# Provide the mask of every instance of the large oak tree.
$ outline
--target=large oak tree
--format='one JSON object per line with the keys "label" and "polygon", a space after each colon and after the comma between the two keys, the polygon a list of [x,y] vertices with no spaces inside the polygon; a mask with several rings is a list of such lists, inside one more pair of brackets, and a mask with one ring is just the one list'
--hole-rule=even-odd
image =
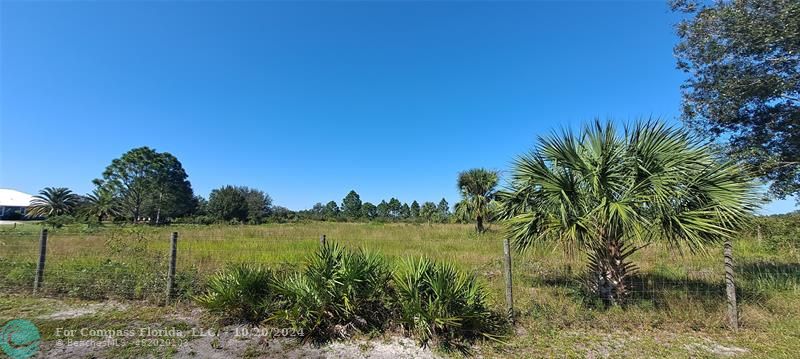
{"label": "large oak tree", "polygon": [[781,198],[800,193],[800,2],[796,0],[745,0],[719,1],[702,5],[690,0],[673,0],[672,5],[674,10],[690,15],[678,24],[677,31],[680,41],[675,48],[679,68],[690,75],[683,87],[683,118],[690,126],[706,136],[720,140],[729,155],[746,164],[759,176],[771,183],[771,192]]}

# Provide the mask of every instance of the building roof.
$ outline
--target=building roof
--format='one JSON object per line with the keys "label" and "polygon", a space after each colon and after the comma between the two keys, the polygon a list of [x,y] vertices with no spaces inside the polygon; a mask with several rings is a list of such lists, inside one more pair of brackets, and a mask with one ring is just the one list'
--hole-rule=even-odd
{"label": "building roof", "polygon": [[26,207],[30,206],[30,203],[34,196],[22,192],[10,189],[6,189],[0,188],[0,206],[11,207]]}

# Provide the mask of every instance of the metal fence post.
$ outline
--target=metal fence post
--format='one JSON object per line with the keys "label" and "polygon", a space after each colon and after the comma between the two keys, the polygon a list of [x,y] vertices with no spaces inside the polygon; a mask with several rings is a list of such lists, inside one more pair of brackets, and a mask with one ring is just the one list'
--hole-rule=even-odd
{"label": "metal fence post", "polygon": [[504,248],[504,261],[505,283],[505,292],[507,304],[508,318],[513,325],[514,321],[513,298],[512,287],[512,272],[511,255],[510,242],[508,238],[505,238],[503,242]]}
{"label": "metal fence post", "polygon": [[326,234],[325,236],[324,234],[320,236],[320,245],[323,246],[326,244]]}
{"label": "metal fence post", "polygon": [[43,279],[46,257],[46,251],[48,234],[48,230],[44,227],[41,231],[40,236],[39,257],[36,270],[35,277],[33,293],[36,294],[41,287]]}
{"label": "metal fence post", "polygon": [[734,263],[731,239],[727,239],[724,243],[724,256],[725,278],[727,302],[727,313],[729,325],[734,331],[738,331],[739,324],[738,323],[738,312],[736,296],[736,291],[734,279]]}
{"label": "metal fence post", "polygon": [[178,232],[173,232],[171,236],[171,250],[167,282],[166,303],[169,303],[174,291],[174,284],[176,269],[177,245],[178,236]]}

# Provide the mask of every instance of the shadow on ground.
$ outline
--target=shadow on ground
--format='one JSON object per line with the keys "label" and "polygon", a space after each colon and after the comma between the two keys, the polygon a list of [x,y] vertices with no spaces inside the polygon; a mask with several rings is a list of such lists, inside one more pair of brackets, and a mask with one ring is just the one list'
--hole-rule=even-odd
{"label": "shadow on ground", "polygon": [[[659,273],[641,272],[630,277],[628,283],[630,290],[630,296],[627,302],[628,306],[643,306],[664,309],[685,304],[687,300],[709,307],[725,305],[725,284],[721,273],[704,272],[681,278]],[[743,263],[736,268],[737,297],[741,303],[763,303],[775,292],[789,290],[800,290],[800,263],[762,262],[764,261]],[[585,275],[568,269],[551,272],[539,277],[529,277],[532,286],[561,288],[578,302],[591,307],[601,307],[602,303],[597,298],[585,285]]]}

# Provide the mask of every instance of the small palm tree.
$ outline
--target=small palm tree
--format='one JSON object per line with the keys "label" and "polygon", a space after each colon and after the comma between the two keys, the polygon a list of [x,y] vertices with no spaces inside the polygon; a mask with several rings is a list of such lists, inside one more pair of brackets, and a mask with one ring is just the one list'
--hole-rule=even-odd
{"label": "small palm tree", "polygon": [[83,213],[88,217],[95,217],[99,223],[106,219],[120,216],[122,212],[122,208],[119,200],[114,196],[113,192],[103,188],[97,188],[92,193],[85,196],[85,204],[83,208]]}
{"label": "small palm tree", "polygon": [[80,201],[80,197],[67,188],[61,187],[57,188],[47,187],[39,192],[39,195],[33,197],[27,212],[27,216],[34,217],[53,216],[71,214],[78,205]]}
{"label": "small palm tree", "polygon": [[476,230],[479,234],[485,231],[484,225],[484,221],[490,219],[490,204],[494,198],[495,190],[499,180],[499,176],[497,172],[488,170],[481,168],[477,168],[459,173],[457,184],[463,199],[457,206],[457,212],[461,215],[466,216],[476,221]]}
{"label": "small palm tree", "polygon": [[507,220],[509,235],[518,249],[523,250],[538,242],[554,242],[589,251],[589,286],[609,305],[621,303],[629,292],[627,279],[637,268],[628,260],[635,251],[655,240],[665,241],[673,248],[684,246],[693,251],[704,250],[705,246],[730,237],[744,222],[753,209],[754,199],[751,184],[738,166],[730,162],[719,162],[710,150],[685,132],[653,121],[640,122],[620,134],[610,122],[603,124],[597,121],[593,125],[585,127],[577,137],[569,132],[541,139],[539,145],[532,153],[522,156],[516,161],[509,189],[498,194],[503,218]]}

